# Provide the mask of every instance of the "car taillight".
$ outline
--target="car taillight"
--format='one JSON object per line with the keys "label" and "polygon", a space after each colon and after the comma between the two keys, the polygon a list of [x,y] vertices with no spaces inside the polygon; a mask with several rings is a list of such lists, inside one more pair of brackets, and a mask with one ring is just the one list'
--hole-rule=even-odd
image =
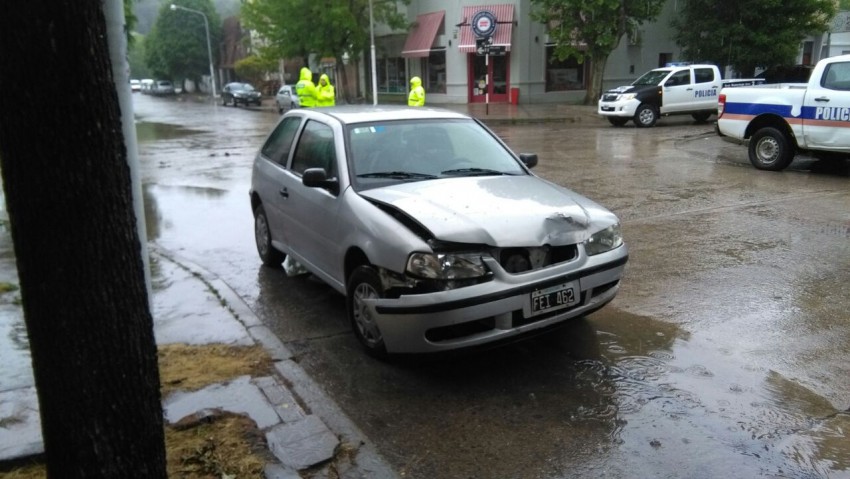
{"label": "car taillight", "polygon": [[718,105],[718,109],[717,113],[718,119],[723,114],[725,107],[726,99],[726,95],[722,93],[719,96]]}

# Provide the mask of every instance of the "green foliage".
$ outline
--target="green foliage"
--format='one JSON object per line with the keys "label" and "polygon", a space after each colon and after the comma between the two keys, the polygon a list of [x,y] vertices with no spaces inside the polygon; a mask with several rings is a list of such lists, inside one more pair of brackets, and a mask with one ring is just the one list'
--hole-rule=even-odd
{"label": "green foliage", "polygon": [[130,77],[138,79],[151,78],[152,74],[145,62],[145,37],[137,33],[133,32],[132,34],[133,40],[133,47],[128,52],[128,61],[130,68]]}
{"label": "green foliage", "polygon": [[679,15],[671,22],[676,31],[674,39],[683,50],[684,59],[712,63],[722,66],[730,65],[742,76],[751,76],[757,67],[768,67],[773,65],[793,63],[798,52],[800,43],[806,35],[827,31],[829,23],[836,13],[836,3],[832,0],[742,0],[719,3],[713,0],[684,0],[679,3],[680,8]]}
{"label": "green foliage", "polygon": [[133,0],[123,0],[123,6],[125,21],[125,32],[127,39],[127,46],[128,50],[132,49],[134,45],[134,39],[132,33],[135,29],[138,20],[133,10]]}
{"label": "green foliage", "polygon": [[633,34],[641,24],[655,20],[667,0],[531,0],[534,7],[531,15],[532,19],[547,24],[550,39],[556,44],[554,52],[557,59],[576,58],[580,63],[591,58],[594,66],[593,85],[589,90],[586,102],[595,102],[600,92],[605,63],[609,55],[619,44],[624,35]]}
{"label": "green foliage", "polygon": [[[179,79],[190,78],[196,80],[209,72],[209,60],[204,17],[200,14],[180,9],[170,10],[171,2],[166,1],[160,7],[156,21],[146,39],[144,56],[146,64],[157,78]],[[179,0],[172,2],[185,8],[203,12],[208,20],[210,40],[214,64],[218,64],[216,58],[221,35],[221,21],[210,0]]]}
{"label": "green foliage", "polygon": [[[346,54],[357,56],[369,47],[369,0],[350,0],[339,2],[317,2],[313,0],[255,0],[244,3],[241,11],[243,24],[257,32],[267,43],[261,50],[263,57],[282,58],[306,58],[310,53],[340,59]],[[382,23],[396,29],[407,27],[406,17],[398,10],[399,3],[409,4],[409,0],[398,2],[391,0],[373,0],[373,12],[375,24]]]}
{"label": "green foliage", "polygon": [[251,55],[236,62],[234,66],[235,71],[238,76],[248,82],[256,86],[260,85],[266,74],[269,72],[277,70],[277,62],[273,60],[262,58],[256,55]]}

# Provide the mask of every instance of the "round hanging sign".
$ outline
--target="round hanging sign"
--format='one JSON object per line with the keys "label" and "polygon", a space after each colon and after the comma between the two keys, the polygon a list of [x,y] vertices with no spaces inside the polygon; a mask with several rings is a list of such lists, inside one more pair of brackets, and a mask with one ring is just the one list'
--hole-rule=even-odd
{"label": "round hanging sign", "polygon": [[495,32],[497,23],[495,15],[491,12],[483,9],[475,14],[472,21],[472,28],[477,37],[482,37],[487,38],[492,36]]}

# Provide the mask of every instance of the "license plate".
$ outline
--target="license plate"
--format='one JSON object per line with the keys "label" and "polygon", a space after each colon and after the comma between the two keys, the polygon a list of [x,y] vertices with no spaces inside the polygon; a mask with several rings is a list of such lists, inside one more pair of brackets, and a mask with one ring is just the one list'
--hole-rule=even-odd
{"label": "license plate", "polygon": [[603,111],[614,111],[615,108],[610,106],[602,106],[601,109]]}
{"label": "license plate", "polygon": [[535,316],[570,307],[578,303],[579,299],[577,284],[574,280],[574,282],[564,283],[543,289],[537,290],[530,293],[528,303],[525,309],[526,317]]}

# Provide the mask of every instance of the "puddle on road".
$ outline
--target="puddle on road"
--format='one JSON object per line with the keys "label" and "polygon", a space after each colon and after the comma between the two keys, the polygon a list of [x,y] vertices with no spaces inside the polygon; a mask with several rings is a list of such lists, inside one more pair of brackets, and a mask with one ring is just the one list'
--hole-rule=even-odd
{"label": "puddle on road", "polygon": [[181,138],[200,133],[200,131],[185,128],[175,125],[151,122],[137,121],[135,124],[136,128],[137,138],[139,142],[155,142],[155,141]]}
{"label": "puddle on road", "polygon": [[592,324],[597,330],[599,358],[579,360],[577,378],[584,382],[579,389],[589,388],[601,395],[597,405],[578,408],[576,416],[582,420],[607,422],[611,427],[611,446],[604,455],[589,461],[588,468],[621,477],[648,477],[658,471],[671,471],[671,464],[676,464],[676,477],[715,477],[723,474],[739,477],[771,476],[790,477],[850,477],[850,441],[846,441],[844,434],[850,424],[850,411],[837,411],[829,401],[777,372],[754,367],[735,352],[699,335],[691,336],[667,324],[608,308],[594,314]]}

